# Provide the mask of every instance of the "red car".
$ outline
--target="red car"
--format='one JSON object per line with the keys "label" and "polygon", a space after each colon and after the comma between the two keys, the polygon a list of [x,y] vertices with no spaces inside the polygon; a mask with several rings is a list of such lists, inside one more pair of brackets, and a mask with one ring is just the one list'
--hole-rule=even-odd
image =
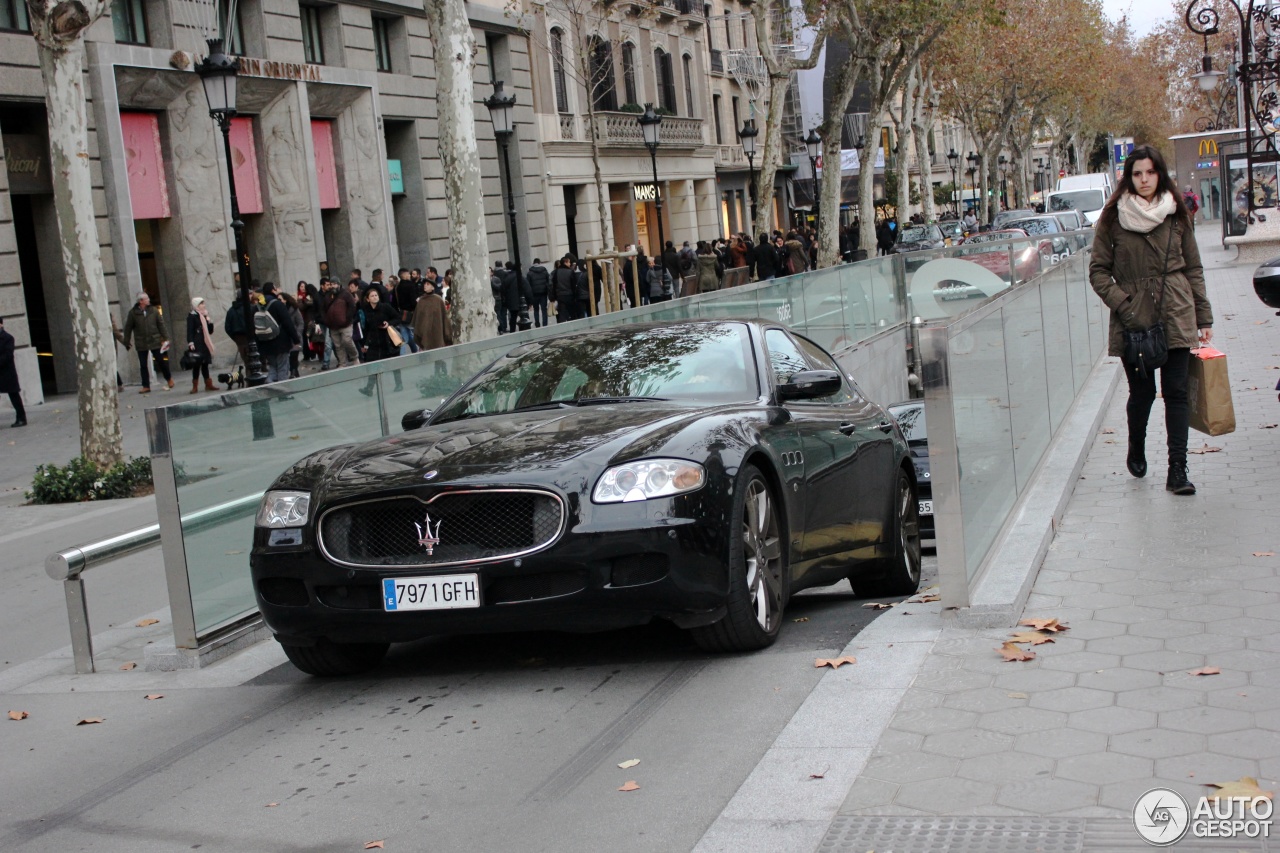
{"label": "red car", "polygon": [[[1026,231],[1019,229],[1005,229],[978,233],[966,238],[962,244],[966,249],[961,251],[960,256],[985,268],[1004,280],[1010,281],[1010,241],[1029,237]],[[1033,243],[1019,243],[1012,246],[1013,263],[1019,283],[1039,274],[1044,267],[1052,264],[1054,251],[1051,240],[1045,238]]]}

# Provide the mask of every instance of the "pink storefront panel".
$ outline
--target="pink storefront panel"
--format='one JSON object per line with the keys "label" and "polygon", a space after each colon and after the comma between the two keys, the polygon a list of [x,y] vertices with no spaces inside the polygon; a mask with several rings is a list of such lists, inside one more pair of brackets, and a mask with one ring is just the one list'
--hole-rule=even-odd
{"label": "pink storefront panel", "polygon": [[249,117],[234,117],[232,121],[230,132],[232,159],[239,209],[242,214],[256,214],[264,211],[253,130],[253,119]]}
{"label": "pink storefront panel", "polygon": [[335,157],[332,131],[333,121],[316,119],[311,121],[313,143],[320,204],[320,209],[336,209],[341,207],[336,174]]}
{"label": "pink storefront panel", "polygon": [[161,219],[170,217],[170,208],[163,162],[157,114],[140,112],[122,112],[120,116],[133,218],[137,220]]}

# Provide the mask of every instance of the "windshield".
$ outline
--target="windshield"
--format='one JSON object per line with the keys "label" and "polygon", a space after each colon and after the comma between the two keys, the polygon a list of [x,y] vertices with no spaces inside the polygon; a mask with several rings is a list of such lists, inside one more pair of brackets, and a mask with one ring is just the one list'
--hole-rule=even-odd
{"label": "windshield", "polygon": [[1024,238],[1028,235],[1024,231],[1010,229],[1006,230],[987,232],[982,232],[971,236],[965,240],[965,245],[977,244],[981,243],[1004,242],[1014,239]]}
{"label": "windshield", "polygon": [[1007,223],[1009,227],[1019,229],[1031,236],[1060,233],[1062,230],[1055,218],[1037,218],[1016,221]]}
{"label": "windshield", "polygon": [[938,230],[934,227],[928,226],[911,226],[903,229],[899,238],[901,242],[919,242],[940,239],[934,234]]}
{"label": "windshield", "polygon": [[701,324],[642,329],[620,329],[588,336],[553,339],[516,348],[477,377],[431,419],[433,423],[541,408],[553,408],[652,399],[715,404],[755,399],[759,394],[746,326],[739,324]]}
{"label": "windshield", "polygon": [[895,418],[908,442],[925,441],[927,437],[924,406],[918,402],[899,406],[889,406],[888,411]]}
{"label": "windshield", "polygon": [[1050,212],[1073,210],[1078,210],[1084,212],[1099,210],[1105,205],[1105,198],[1101,189],[1088,189],[1051,195],[1049,199]]}

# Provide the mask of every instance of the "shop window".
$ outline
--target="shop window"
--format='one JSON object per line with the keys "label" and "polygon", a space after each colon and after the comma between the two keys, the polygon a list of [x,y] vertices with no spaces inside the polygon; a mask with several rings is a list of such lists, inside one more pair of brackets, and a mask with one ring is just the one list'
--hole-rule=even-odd
{"label": "shop window", "polygon": [[324,41],[322,23],[322,17],[324,10],[317,6],[309,5],[300,5],[299,10],[301,24],[305,63],[319,65],[325,64]]}
{"label": "shop window", "polygon": [[0,0],[0,30],[27,32],[31,31],[25,0]]}
{"label": "shop window", "polygon": [[148,45],[147,35],[146,16],[144,6],[144,0],[119,0],[112,4],[111,14],[115,38],[118,43]]}

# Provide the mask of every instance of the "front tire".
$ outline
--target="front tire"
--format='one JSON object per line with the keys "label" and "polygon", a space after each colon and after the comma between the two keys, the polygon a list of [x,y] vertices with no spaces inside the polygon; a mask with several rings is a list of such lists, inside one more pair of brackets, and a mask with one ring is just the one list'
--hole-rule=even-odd
{"label": "front tire", "polygon": [[358,674],[374,669],[382,662],[389,648],[389,643],[334,643],[326,639],[321,639],[311,646],[303,646],[280,643],[290,661],[301,671],[313,676],[328,677]]}
{"label": "front tire", "polygon": [[912,482],[904,470],[899,469],[896,480],[893,524],[894,550],[890,556],[878,559],[867,571],[873,578],[865,580],[860,572],[849,579],[858,595],[871,598],[911,595],[918,590],[921,578],[921,542],[919,528],[919,508]]}
{"label": "front tire", "polygon": [[732,518],[734,522],[729,551],[729,582],[726,614],[714,624],[691,629],[692,638],[702,650],[717,652],[737,652],[759,650],[775,642],[781,624],[786,558],[782,529],[769,485],[757,468],[749,465],[744,468],[743,485],[735,494]]}

